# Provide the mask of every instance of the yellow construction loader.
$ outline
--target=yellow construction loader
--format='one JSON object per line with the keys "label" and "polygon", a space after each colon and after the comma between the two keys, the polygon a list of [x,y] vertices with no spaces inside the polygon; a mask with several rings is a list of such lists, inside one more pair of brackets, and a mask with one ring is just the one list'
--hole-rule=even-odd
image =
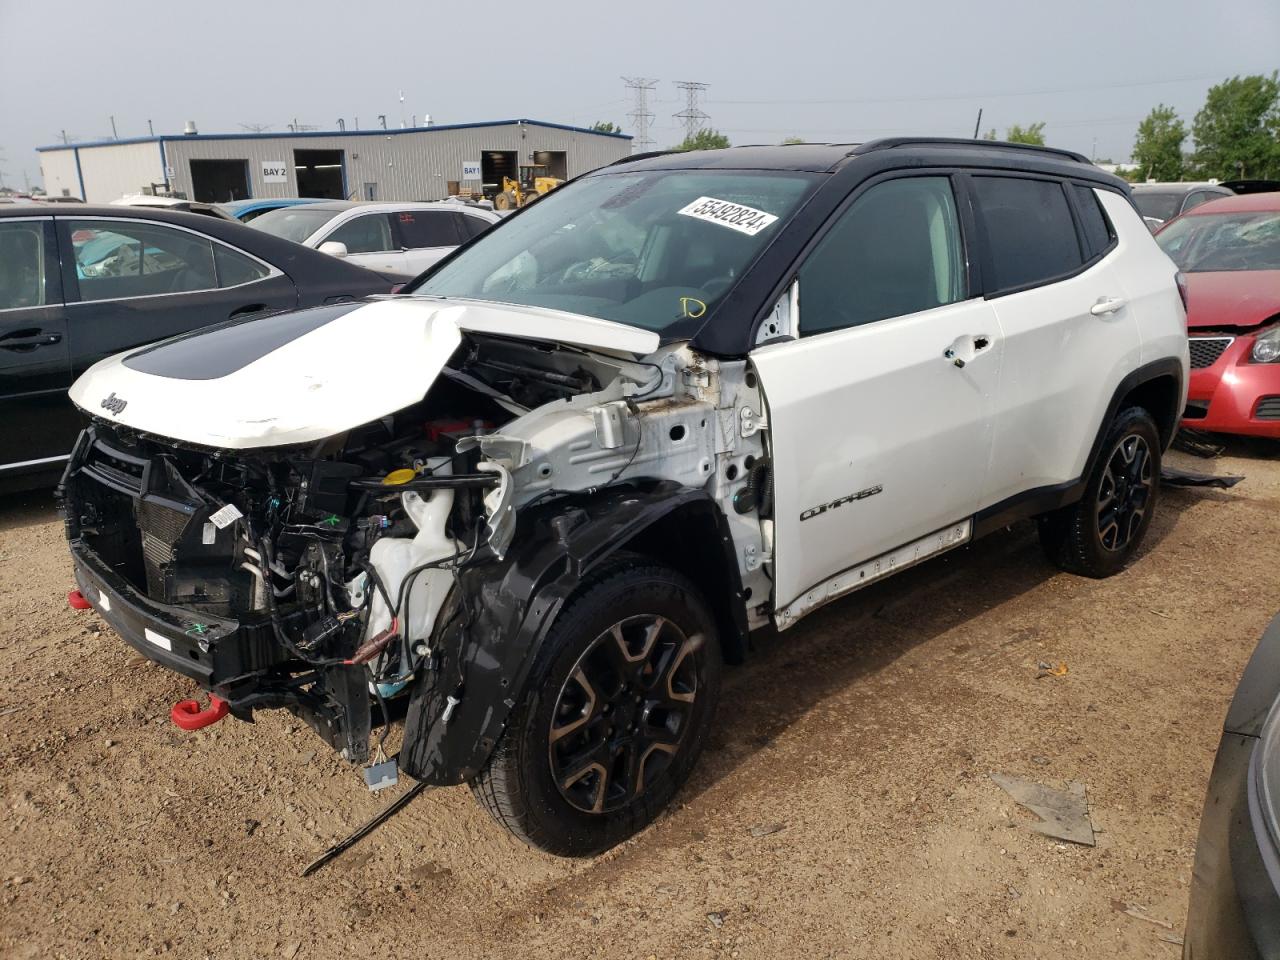
{"label": "yellow construction loader", "polygon": [[506,210],[521,207],[561,185],[565,181],[545,174],[546,165],[536,164],[520,165],[519,180],[504,176],[502,190],[492,199],[496,210]]}

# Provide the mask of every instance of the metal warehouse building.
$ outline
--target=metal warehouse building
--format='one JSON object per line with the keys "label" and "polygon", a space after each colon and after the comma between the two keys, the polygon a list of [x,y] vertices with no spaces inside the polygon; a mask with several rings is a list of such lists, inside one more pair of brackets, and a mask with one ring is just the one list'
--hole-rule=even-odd
{"label": "metal warehouse building", "polygon": [[248,134],[172,135],[38,147],[46,192],[52,196],[77,196],[89,202],[107,202],[128,194],[167,193],[199,201],[220,202],[234,199],[293,196],[379,200],[438,200],[464,189],[490,194],[500,189],[503,175],[516,178],[521,164],[543,164],[548,175],[566,180],[629,155],[631,137],[522,118],[515,120],[383,130]]}

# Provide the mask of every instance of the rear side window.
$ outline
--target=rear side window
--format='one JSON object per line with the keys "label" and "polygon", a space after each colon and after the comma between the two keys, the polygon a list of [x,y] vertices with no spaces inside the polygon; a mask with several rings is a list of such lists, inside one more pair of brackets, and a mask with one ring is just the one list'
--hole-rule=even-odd
{"label": "rear side window", "polygon": [[460,241],[454,221],[455,213],[444,211],[402,211],[397,216],[400,231],[405,247],[412,249],[445,246],[456,246]]}
{"label": "rear side window", "polygon": [[454,214],[459,228],[459,234],[463,241],[479,235],[487,230],[491,224],[479,217],[466,214]]}
{"label": "rear side window", "polygon": [[267,267],[251,258],[220,244],[214,244],[214,258],[220,287],[225,288],[237,286],[263,279],[270,273]]}
{"label": "rear side window", "polygon": [[1114,234],[1094,189],[1074,183],[1071,188],[1074,192],[1079,211],[1089,259],[1099,256],[1110,246],[1114,238]]}
{"label": "rear side window", "polygon": [[948,177],[914,177],[884,182],[871,187],[844,212],[799,270],[801,335],[808,335],[910,314],[962,300],[965,296],[964,262],[955,203]]}
{"label": "rear side window", "polygon": [[341,225],[324,239],[330,241],[344,243],[349,254],[374,253],[393,250],[389,218],[383,214],[367,214],[353,219]]}
{"label": "rear side window", "polygon": [[35,307],[44,305],[46,286],[44,248],[44,225],[38,221],[0,222],[0,310]]}
{"label": "rear side window", "polygon": [[1035,285],[1074,271],[1082,265],[1083,259],[1072,216],[1062,185],[1056,181],[977,176],[972,179],[976,203],[985,228],[986,241],[985,278],[989,295]]}
{"label": "rear side window", "polygon": [[66,224],[73,243],[76,279],[81,302],[210,290],[216,288],[212,244],[207,237],[166,226],[129,220],[71,220]]}

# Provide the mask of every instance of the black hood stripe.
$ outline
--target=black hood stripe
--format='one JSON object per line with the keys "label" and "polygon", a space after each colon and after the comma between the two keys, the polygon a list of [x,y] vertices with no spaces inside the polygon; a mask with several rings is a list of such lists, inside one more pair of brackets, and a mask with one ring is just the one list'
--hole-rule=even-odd
{"label": "black hood stripe", "polygon": [[124,365],[139,372],[172,379],[195,380],[211,380],[228,376],[266,355],[362,306],[361,302],[347,302],[255,318],[239,318],[178,336],[133,352],[122,361]]}

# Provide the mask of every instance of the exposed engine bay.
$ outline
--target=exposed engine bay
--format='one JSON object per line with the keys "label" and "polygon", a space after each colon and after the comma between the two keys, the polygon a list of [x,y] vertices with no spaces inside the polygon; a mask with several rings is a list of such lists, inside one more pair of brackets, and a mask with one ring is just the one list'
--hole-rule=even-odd
{"label": "exposed engine bay", "polygon": [[63,483],[69,536],[99,574],[165,618],[165,627],[144,630],[166,661],[219,694],[243,720],[259,708],[289,707],[353,763],[366,762],[377,725],[376,760],[388,727],[414,692],[428,691],[443,705],[432,721],[442,729],[468,695],[468,670],[484,656],[441,646],[476,642],[465,628],[443,636],[440,619],[469,609],[464,593],[508,555],[526,512],[614,488],[657,483],[704,491],[719,503],[738,566],[751,625],[765,622],[771,534],[767,456],[759,429],[762,402],[744,362],[722,364],[676,344],[640,360],[574,346],[468,333],[419,403],[314,443],[233,451],[167,439],[99,418],[80,440]]}

